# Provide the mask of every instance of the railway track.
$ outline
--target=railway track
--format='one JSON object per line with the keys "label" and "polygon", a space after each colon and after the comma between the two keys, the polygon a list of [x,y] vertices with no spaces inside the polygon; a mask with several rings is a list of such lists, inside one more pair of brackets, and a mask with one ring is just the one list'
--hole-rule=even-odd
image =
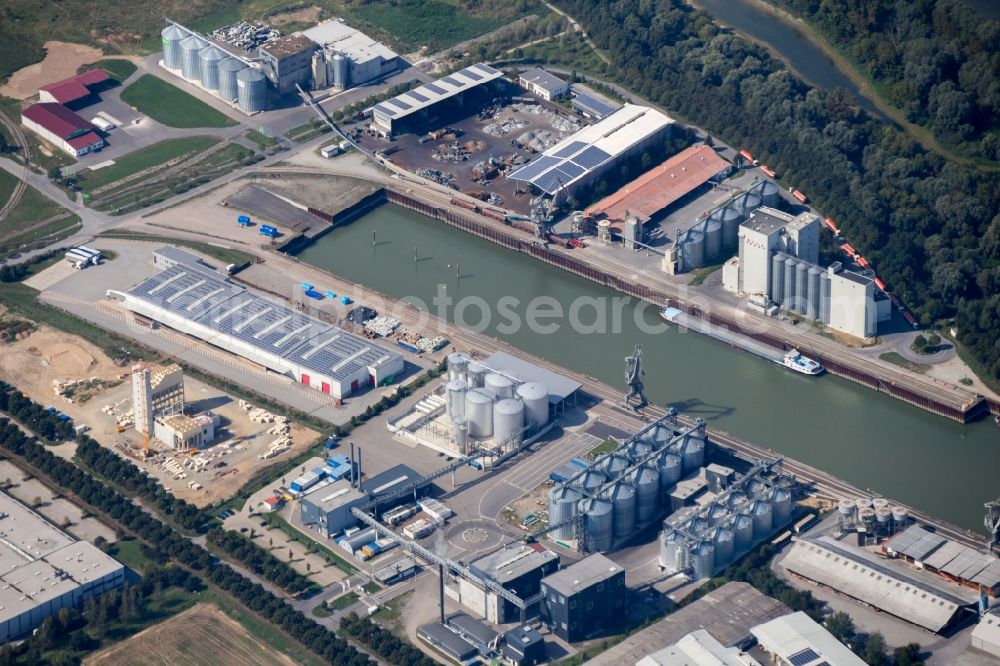
{"label": "railway track", "polygon": [[17,206],[27,189],[27,173],[29,169],[30,154],[27,142],[19,127],[8,118],[4,113],[0,112],[0,122],[10,133],[16,143],[20,146],[25,162],[24,169],[26,175],[22,178],[18,179],[16,186],[9,199],[0,210],[0,222],[4,221],[13,209]]}

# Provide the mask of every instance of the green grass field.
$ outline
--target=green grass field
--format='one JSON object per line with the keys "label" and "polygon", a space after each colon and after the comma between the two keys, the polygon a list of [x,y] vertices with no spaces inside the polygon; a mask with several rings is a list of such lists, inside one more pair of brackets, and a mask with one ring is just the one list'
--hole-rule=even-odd
{"label": "green grass field", "polygon": [[473,15],[454,4],[440,0],[396,0],[390,3],[375,2],[358,4],[350,8],[349,12],[360,21],[388,34],[397,47],[404,52],[412,52],[426,46],[432,53],[500,27],[507,20]]}
{"label": "green grass field", "polygon": [[235,121],[173,85],[151,75],[144,75],[124,89],[120,96],[123,101],[137,108],[144,114],[166,126],[177,128],[222,128],[236,125]]}
{"label": "green grass field", "polygon": [[123,82],[137,70],[137,66],[132,61],[121,59],[107,59],[98,61],[94,66],[104,70],[119,82]]}
{"label": "green grass field", "polygon": [[115,164],[95,171],[86,170],[78,174],[79,183],[85,192],[93,190],[150,167],[159,165],[184,155],[194,155],[217,143],[218,139],[211,137],[188,137],[184,138],[166,140],[128,154],[117,160]]}
{"label": "green grass field", "polygon": [[[78,217],[29,186],[24,193],[18,204],[0,224],[0,257],[5,257],[17,252],[26,251],[70,235],[77,229],[80,221]],[[0,201],[7,201],[17,184],[17,179],[5,171],[0,170]],[[51,221],[41,225],[46,219]]]}

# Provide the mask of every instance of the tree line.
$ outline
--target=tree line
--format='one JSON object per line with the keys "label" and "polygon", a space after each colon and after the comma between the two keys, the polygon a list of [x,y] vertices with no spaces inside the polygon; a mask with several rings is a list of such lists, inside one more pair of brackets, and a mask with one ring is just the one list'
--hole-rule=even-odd
{"label": "tree line", "polygon": [[353,612],[341,619],[340,630],[344,633],[362,644],[390,664],[397,666],[433,666],[437,663],[412,645],[402,640],[390,631],[367,618],[358,615]]}
{"label": "tree line", "polygon": [[909,121],[926,127],[944,144],[955,146],[965,154],[988,160],[1000,160],[1000,58],[1000,23],[985,19],[961,0],[857,0],[853,2],[816,2],[812,0],[771,0],[814,26],[876,83],[879,93],[904,112]]}
{"label": "tree line", "polygon": [[895,293],[917,313],[923,326],[955,323],[959,339],[982,364],[986,375],[1000,379],[1000,349],[996,334],[1000,324],[1000,175],[964,168],[926,151],[902,132],[864,113],[846,90],[815,90],[795,77],[765,49],[713,24],[710,16],[687,5],[683,0],[618,0],[598,4],[587,0],[558,0],[560,7],[582,22],[597,45],[613,56],[608,76],[740,148],[744,146],[781,175],[783,185],[796,187],[812,198],[818,210],[833,217],[853,245],[864,254]]}
{"label": "tree line", "polygon": [[54,442],[72,438],[75,433],[71,422],[60,418],[55,414],[18,391],[5,382],[0,381],[0,412],[4,412],[20,422],[47,441]]}

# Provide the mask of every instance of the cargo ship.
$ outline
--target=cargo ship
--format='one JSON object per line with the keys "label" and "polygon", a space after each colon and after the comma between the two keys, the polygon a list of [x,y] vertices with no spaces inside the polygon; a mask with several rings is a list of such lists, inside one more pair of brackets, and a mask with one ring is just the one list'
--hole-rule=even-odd
{"label": "cargo ship", "polygon": [[803,355],[796,350],[790,350],[783,356],[783,365],[792,370],[803,374],[812,375],[817,375],[823,372],[823,366],[818,362]]}

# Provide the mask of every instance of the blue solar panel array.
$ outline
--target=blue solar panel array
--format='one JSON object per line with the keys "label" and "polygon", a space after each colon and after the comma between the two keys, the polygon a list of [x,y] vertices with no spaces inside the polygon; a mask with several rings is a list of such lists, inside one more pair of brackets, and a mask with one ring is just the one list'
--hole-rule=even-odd
{"label": "blue solar panel array", "polygon": [[510,175],[511,177],[519,180],[526,181],[532,180],[545,171],[561,161],[557,158],[549,156],[542,156],[533,162],[519,169]]}
{"label": "blue solar panel array", "polygon": [[572,101],[575,105],[579,106],[592,115],[602,118],[616,111],[619,107],[608,104],[592,96],[577,93]]}
{"label": "blue solar panel array", "polygon": [[569,181],[560,173],[558,169],[553,169],[535,178],[531,181],[534,185],[549,194],[554,194],[561,186],[566,184]]}
{"label": "blue solar panel array", "polygon": [[448,84],[459,88],[462,84],[461,82],[449,76],[439,80]]}
{"label": "blue solar panel array", "polygon": [[556,152],[553,154],[558,157],[569,157],[587,146],[586,142],[574,141]]}
{"label": "blue solar panel array", "polygon": [[[179,264],[140,283],[127,292],[133,297],[225,335],[231,336],[260,351],[282,357],[318,373],[341,379],[354,375],[362,368],[399,355],[312,317],[303,314],[279,302],[263,298],[208,271]],[[318,351],[310,353],[315,347],[321,347]]]}
{"label": "blue solar panel array", "polygon": [[470,67],[460,71],[460,73],[475,81],[482,80],[483,76],[477,73]]}
{"label": "blue solar panel array", "polygon": [[421,102],[428,102],[429,98],[416,91],[409,91],[409,96]]}
{"label": "blue solar panel array", "polygon": [[398,107],[403,110],[407,110],[413,107],[397,97],[387,100],[387,103]]}
{"label": "blue solar panel array", "polygon": [[575,163],[587,170],[593,169],[602,164],[611,158],[609,154],[603,150],[595,146],[591,146],[572,158]]}
{"label": "blue solar panel array", "polygon": [[495,69],[483,63],[477,63],[471,66],[472,67],[477,69],[481,72],[486,75],[493,75],[499,72]]}
{"label": "blue solar panel array", "polygon": [[815,651],[810,648],[806,648],[806,649],[790,656],[789,661],[792,666],[804,666],[816,660],[820,657]]}
{"label": "blue solar panel array", "polygon": [[[423,87],[438,95],[444,95],[447,91],[439,86],[438,86],[433,83],[428,83],[421,87]],[[410,94],[412,95],[413,93],[411,90]]]}
{"label": "blue solar panel array", "polygon": [[585,169],[570,161],[564,161],[559,165],[558,170],[562,172],[564,176],[564,182],[567,182],[581,175],[585,172]]}

